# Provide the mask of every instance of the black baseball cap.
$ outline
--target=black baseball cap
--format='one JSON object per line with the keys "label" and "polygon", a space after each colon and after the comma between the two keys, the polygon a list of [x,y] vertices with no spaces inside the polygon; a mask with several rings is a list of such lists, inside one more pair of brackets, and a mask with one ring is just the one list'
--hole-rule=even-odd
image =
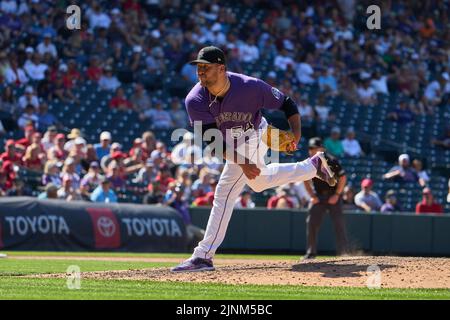
{"label": "black baseball cap", "polygon": [[308,146],[310,148],[316,148],[323,147],[323,143],[321,138],[319,137],[312,137],[314,138],[309,139]]}
{"label": "black baseball cap", "polygon": [[209,46],[201,49],[197,55],[197,59],[190,62],[188,62],[192,65],[194,65],[199,63],[208,64],[221,64],[225,65],[225,55],[223,51],[217,47],[213,46]]}

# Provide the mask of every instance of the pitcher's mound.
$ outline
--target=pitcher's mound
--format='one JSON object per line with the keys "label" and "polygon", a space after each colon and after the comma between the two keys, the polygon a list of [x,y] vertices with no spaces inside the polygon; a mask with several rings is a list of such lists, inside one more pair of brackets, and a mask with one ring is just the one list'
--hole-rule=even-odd
{"label": "pitcher's mound", "polygon": [[369,286],[385,288],[450,288],[450,259],[442,258],[396,257],[379,256],[378,257],[361,256],[357,257],[343,257],[331,259],[295,262],[289,261],[253,261],[240,260],[232,263],[229,259],[225,262],[215,261],[216,271],[195,273],[171,273],[168,268],[162,268],[138,270],[95,272],[82,273],[82,278],[101,279],[117,279],[190,282],[236,284],[328,286],[340,286],[363,287]]}

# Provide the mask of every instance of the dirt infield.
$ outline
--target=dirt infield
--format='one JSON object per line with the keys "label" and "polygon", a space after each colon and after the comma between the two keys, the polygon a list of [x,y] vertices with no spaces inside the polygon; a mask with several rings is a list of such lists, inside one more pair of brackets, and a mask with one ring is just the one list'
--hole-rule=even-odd
{"label": "dirt infield", "polygon": [[[159,268],[135,270],[88,272],[81,273],[82,279],[99,279],[103,280],[114,279],[142,280],[180,282],[217,283],[234,284],[256,284],[325,286],[365,287],[369,278],[380,275],[381,288],[450,288],[450,259],[442,258],[396,257],[381,256],[377,257],[360,256],[296,262],[284,260],[269,260],[219,259],[215,261],[216,271],[212,272],[190,273],[172,273],[166,268]],[[94,258],[80,257],[80,259],[93,259],[123,261],[174,262],[179,262],[179,259],[169,258],[137,258]],[[65,274],[45,274],[38,277],[65,277]],[[368,268],[373,271],[368,273]],[[67,257],[68,260],[74,257]]]}

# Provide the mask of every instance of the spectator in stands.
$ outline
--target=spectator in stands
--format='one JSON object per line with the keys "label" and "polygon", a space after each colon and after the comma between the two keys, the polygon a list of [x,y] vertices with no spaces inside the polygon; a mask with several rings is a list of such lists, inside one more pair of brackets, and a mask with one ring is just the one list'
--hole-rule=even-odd
{"label": "spectator in stands", "polygon": [[329,111],[331,111],[331,107],[327,106],[326,103],[325,98],[324,96],[320,96],[315,107],[314,108],[317,115],[317,120],[324,123],[329,121],[333,121],[336,117]]}
{"label": "spectator in stands", "polygon": [[70,59],[68,62],[66,69],[63,74],[63,81],[64,85],[67,89],[71,89],[77,85],[82,79],[81,73],[78,71],[78,67],[76,62],[74,59]]}
{"label": "spectator in stands", "polygon": [[52,42],[52,35],[49,33],[45,33],[43,39],[44,37],[43,42],[40,43],[36,48],[37,51],[40,55],[45,56],[43,55],[49,52],[53,59],[57,59],[58,53],[56,47]]}
{"label": "spectator in stands", "polygon": [[360,157],[364,155],[364,152],[363,152],[359,143],[355,138],[355,131],[353,127],[349,127],[347,130],[346,137],[342,142],[343,149],[344,153],[346,156],[355,157]]}
{"label": "spectator in stands", "polygon": [[434,198],[430,188],[426,187],[428,188],[424,188],[422,193],[423,195],[422,201],[417,203],[416,208],[416,213],[417,215],[424,214],[434,214],[441,215],[443,214],[443,210],[442,206],[438,203],[434,201]]}
{"label": "spectator in stands", "polygon": [[310,197],[307,191],[303,182],[298,182],[294,183],[288,183],[289,191],[290,189],[289,194],[291,197],[290,199],[292,200],[294,204],[294,208],[306,208],[308,205],[310,201]]}
{"label": "spectator in stands", "polygon": [[343,203],[343,210],[346,210],[357,211],[361,209],[355,204],[354,198],[355,196],[355,191],[353,187],[349,185],[346,185],[344,188],[342,197]]}
{"label": "spectator in stands", "polygon": [[448,192],[447,199],[447,203],[450,203],[450,179],[449,177],[448,186]]}
{"label": "spectator in stands", "polygon": [[126,175],[131,175],[137,172],[141,169],[145,167],[145,162],[143,158],[143,152],[141,148],[136,148],[133,153],[133,154],[126,158],[124,160],[125,171]]}
{"label": "spectator in stands", "polygon": [[394,121],[398,122],[400,124],[406,124],[410,123],[414,121],[414,115],[412,111],[410,109],[407,101],[405,100],[401,100],[397,108],[392,112],[388,113],[387,118]]}
{"label": "spectator in stands", "polygon": [[140,115],[140,121],[149,120],[150,126],[152,130],[165,130],[173,128],[173,124],[170,113],[166,110],[164,110],[162,105],[162,101],[159,100],[155,102],[155,107]]}
{"label": "spectator in stands", "polygon": [[214,197],[214,192],[211,191],[211,192],[206,193],[206,195],[195,198],[192,204],[193,207],[202,207],[207,206],[205,207],[210,207],[213,205]]}
{"label": "spectator in stands", "polygon": [[54,160],[50,160],[45,163],[44,169],[44,173],[42,177],[42,185],[46,186],[47,184],[51,183],[59,188],[62,184],[62,180],[60,174],[60,168],[61,162],[58,162]]}
{"label": "spectator in stands", "polygon": [[417,174],[414,171],[410,166],[410,158],[408,154],[401,154],[398,159],[399,163],[398,165],[392,168],[385,174],[383,176],[384,179],[393,179],[398,182],[417,182],[418,180]]}
{"label": "spectator in stands", "polygon": [[13,184],[11,188],[6,192],[6,196],[32,196],[32,190],[27,186],[24,183],[21,179],[17,178],[14,181],[13,179]]}
{"label": "spectator in stands", "polygon": [[25,89],[24,95],[21,96],[18,101],[18,105],[21,110],[25,109],[25,107],[31,104],[35,109],[36,111],[39,106],[39,101],[37,96],[35,95],[33,87],[29,86],[28,85]]}
{"label": "spectator in stands", "polygon": [[[292,68],[296,66],[295,62],[289,54],[287,50],[284,48],[282,48],[278,55],[275,57],[274,62],[274,68],[278,70],[285,71],[286,71],[289,64]],[[299,74],[296,75],[299,76]]]}
{"label": "spectator in stands", "polygon": [[337,79],[334,75],[334,71],[331,67],[327,69],[322,69],[318,78],[318,84],[320,89],[325,96],[333,96],[337,95],[338,91]]}
{"label": "spectator in stands", "polygon": [[124,111],[132,109],[132,104],[126,97],[123,88],[119,87],[116,91],[116,95],[110,100],[109,105],[110,108],[119,110],[120,111]]}
{"label": "spectator in stands", "polygon": [[171,99],[170,110],[170,114],[172,119],[173,127],[176,128],[187,128],[189,125],[189,121],[187,113],[185,109],[186,108],[182,108],[179,98],[175,97]]}
{"label": "spectator in stands", "polygon": [[426,170],[423,170],[423,162],[418,159],[414,159],[412,162],[412,168],[415,172],[418,178],[419,185],[423,188],[424,187],[426,187],[430,180],[430,178]]}
{"label": "spectator in stands", "polygon": [[193,182],[192,189],[192,194],[194,198],[202,197],[212,190],[209,182],[212,177],[208,168],[204,168],[200,170],[199,177],[199,178]]}
{"label": "spectator in stands", "polygon": [[164,62],[164,52],[162,48],[158,46],[157,46],[153,48],[152,48],[150,53],[147,57],[145,61],[148,73],[153,74],[160,74],[165,72],[166,70],[166,66]]}
{"label": "spectator in stands", "polygon": [[[0,113],[1,117],[0,118],[5,127],[7,131],[17,128],[16,120],[18,111],[16,98],[14,94],[11,87],[8,86],[4,88],[2,93],[0,97]],[[13,123],[8,127],[6,123],[5,124],[5,119],[12,119],[8,121]]]}
{"label": "spectator in stands", "polygon": [[171,174],[169,167],[167,165],[163,165],[159,167],[157,176],[148,186],[148,191],[152,196],[152,200],[156,203],[161,203],[164,196],[167,191],[169,184],[175,181]]}
{"label": "spectator in stands", "polygon": [[77,128],[72,128],[70,132],[67,136],[68,140],[69,139],[64,145],[64,149],[68,151],[70,151],[74,145],[75,141],[75,139],[82,136],[81,130]]}
{"label": "spectator in stands", "polygon": [[118,159],[117,158],[110,162],[108,166],[106,173],[106,177],[111,183],[111,187],[116,191],[117,191],[125,187],[126,183],[126,181],[121,170]]}
{"label": "spectator in stands", "polygon": [[254,208],[255,206],[255,204],[252,200],[251,196],[251,192],[245,189],[237,199],[234,208],[240,208],[238,209],[245,208]]}
{"label": "spectator in stands", "polygon": [[369,79],[365,79],[357,89],[358,99],[359,97],[359,103],[364,106],[372,106],[376,104],[377,103],[377,99],[375,90],[370,86],[370,82]]}
{"label": "spectator in stands", "polygon": [[58,133],[57,131],[57,127],[52,125],[51,125],[47,127],[41,142],[44,150],[46,152],[55,145],[55,139]]}
{"label": "spectator in stands", "polygon": [[58,189],[57,194],[58,198],[61,199],[68,201],[79,200],[81,200],[81,196],[77,190],[78,189],[74,188],[72,178],[71,180],[70,176],[65,176],[62,180],[62,186]]}
{"label": "spectator in stands", "polygon": [[148,185],[156,178],[157,174],[153,161],[151,159],[147,159],[145,163],[145,166],[139,170],[135,179],[134,182],[142,184]]}
{"label": "spectator in stands", "polygon": [[95,161],[90,164],[89,171],[85,174],[81,180],[80,185],[80,192],[84,199],[89,199],[90,196],[94,189],[98,187],[105,178],[101,173],[100,175],[100,168],[99,163]]}
{"label": "spectator in stands", "polygon": [[46,131],[49,126],[53,126],[62,127],[55,115],[49,112],[47,103],[43,102],[39,105],[39,112],[37,113],[38,123],[38,127],[40,131]]}
{"label": "spectator in stands", "polygon": [[[53,98],[57,98],[58,99],[62,102],[74,102],[78,104],[80,103],[80,102],[73,93],[70,88],[65,85],[63,75],[59,72],[58,72],[54,81],[50,89],[51,95]],[[62,69],[60,70],[66,70],[63,72],[67,71],[67,65],[62,65]]]}
{"label": "spectator in stands", "polygon": [[376,92],[374,93],[379,93],[385,95],[389,95],[388,84],[388,76],[384,75],[381,75],[381,72],[377,70],[372,74],[372,78],[370,82],[370,87]]}
{"label": "spectator in stands", "polygon": [[[181,75],[185,81],[189,84],[190,87],[192,87],[198,82],[197,71],[196,66],[189,63],[185,63],[181,70]],[[191,52],[190,56],[188,61],[192,61],[196,59],[197,55],[195,52]]]}
{"label": "spectator in stands", "polygon": [[41,62],[41,55],[38,53],[34,53],[31,60],[26,63],[25,62],[24,68],[27,75],[31,80],[35,81],[39,81],[44,79],[45,77],[45,72],[48,68],[47,64]]}
{"label": "spectator in stands", "polygon": [[103,156],[100,161],[100,166],[105,173],[110,162],[114,160],[113,155],[116,159],[123,156],[121,143],[113,142],[110,147],[109,154]]}
{"label": "spectator in stands", "polygon": [[426,86],[424,94],[422,101],[424,102],[426,106],[430,107],[430,109],[435,109],[433,108],[437,106],[442,102],[443,94],[446,82],[445,77],[441,76],[438,77],[438,78],[432,81]]}
{"label": "spectator in stands", "polygon": [[289,195],[290,190],[288,186],[284,186],[282,187],[278,187],[276,190],[276,194],[270,198],[269,199],[267,203],[267,207],[268,209],[272,209],[276,208],[277,209],[294,208],[294,202]]}
{"label": "spectator in stands", "polygon": [[102,158],[110,153],[110,148],[111,148],[110,144],[112,140],[111,133],[108,131],[103,131],[100,135],[100,142],[94,145],[94,148],[98,159],[101,161]]}
{"label": "spectator in stands", "polygon": [[308,53],[304,61],[305,62],[301,62],[296,65],[296,73],[297,79],[300,83],[305,84],[313,84],[315,81],[315,73],[313,67],[313,61],[314,59],[312,54]]}
{"label": "spectator in stands", "polygon": [[51,183],[50,183],[45,186],[45,191],[40,194],[39,193],[38,199],[58,199],[58,193],[57,195],[58,189],[59,187]]}
{"label": "spectator in stands", "polygon": [[38,156],[40,155],[41,149],[39,145],[35,143],[34,143],[27,147],[25,154],[22,160],[23,164],[24,167],[30,170],[37,171],[43,171],[44,165],[46,159]]}
{"label": "spectator in stands", "polygon": [[18,63],[17,57],[15,55],[11,57],[9,66],[4,70],[4,75],[5,81],[9,84],[19,87],[27,84],[29,80],[23,68],[20,67]]}
{"label": "spectator in stands", "polygon": [[202,151],[200,147],[193,144],[194,142],[194,136],[192,132],[186,132],[183,136],[182,141],[174,146],[172,150],[171,157],[171,161],[175,164],[183,164],[189,161],[188,156],[189,156],[188,151],[189,147],[193,146],[192,147],[196,157],[195,159],[199,159],[202,155]]}
{"label": "spectator in stands", "polygon": [[377,194],[373,190],[372,192],[373,182],[371,179],[366,178],[361,181],[361,191],[355,195],[355,204],[366,212],[379,211],[382,205],[382,202]]}
{"label": "spectator in stands", "polygon": [[326,140],[325,138],[324,145],[325,149],[333,155],[337,157],[342,157],[344,154],[344,150],[342,141],[340,139],[340,132],[341,134],[340,128],[336,126],[332,128],[330,136]]}
{"label": "spectator in stands", "polygon": [[0,159],[2,162],[9,161],[16,165],[22,165],[22,160],[21,158],[16,151],[15,143],[14,140],[10,139],[6,141],[5,146],[5,152],[4,152],[0,155]]}
{"label": "spectator in stands", "polygon": [[87,16],[88,16],[89,22],[89,29],[94,31],[97,28],[103,28],[108,29],[111,23],[111,19],[108,14],[102,11],[102,9],[99,3],[95,2],[94,1],[91,8],[89,8]]}
{"label": "spectator in stands", "polygon": [[88,79],[92,81],[99,82],[103,73],[103,71],[101,67],[100,66],[100,62],[98,57],[96,56],[92,56],[89,62],[89,66],[86,71],[86,75]]}
{"label": "spectator in stands", "polygon": [[90,165],[92,162],[96,162],[99,163],[99,159],[98,158],[95,150],[93,145],[91,144],[87,144],[85,147],[85,157],[82,157],[81,160],[81,165],[83,169],[83,171],[87,172],[89,169]]}
{"label": "spectator in stands", "polygon": [[55,142],[54,146],[49,149],[47,153],[47,156],[48,160],[64,161],[67,157],[68,155],[68,151],[64,149],[64,144],[65,146],[66,140],[65,135],[61,133],[58,133],[55,138]]}
{"label": "spectator in stands", "polygon": [[442,136],[437,138],[438,139],[432,139],[431,143],[435,146],[437,146],[446,149],[450,149],[450,125],[447,125],[445,132]]}
{"label": "spectator in stands", "polygon": [[388,190],[385,196],[385,202],[382,206],[380,210],[383,213],[387,213],[398,212],[402,211],[401,207],[398,205],[398,201],[396,195],[395,190],[389,189],[391,190]]}
{"label": "spectator in stands", "polygon": [[24,154],[27,147],[32,144],[32,141],[33,135],[35,132],[34,126],[32,125],[26,125],[24,129],[24,138],[17,140],[15,145],[19,154]]}
{"label": "spectator in stands", "polygon": [[147,92],[142,84],[138,83],[134,85],[134,91],[131,97],[130,101],[133,105],[133,109],[138,113],[143,113],[152,108],[152,103],[150,98]]}
{"label": "spectator in stands", "polygon": [[37,114],[35,113],[35,109],[33,105],[30,104],[25,107],[23,113],[18,120],[18,126],[23,130],[26,126],[30,125],[37,128],[38,126],[38,119],[39,121]]}
{"label": "spectator in stands", "polygon": [[74,158],[70,157],[68,157],[64,162],[64,163],[61,174],[61,178],[63,182],[63,186],[65,180],[70,181],[72,189],[77,190],[79,189],[80,183],[80,176],[77,174],[76,169],[76,162]]}
{"label": "spectator in stands", "polygon": [[103,70],[103,74],[101,75],[98,83],[100,88],[104,90],[111,91],[116,91],[121,85],[121,84],[117,78],[117,77],[113,75],[112,68],[111,66],[107,65]]}

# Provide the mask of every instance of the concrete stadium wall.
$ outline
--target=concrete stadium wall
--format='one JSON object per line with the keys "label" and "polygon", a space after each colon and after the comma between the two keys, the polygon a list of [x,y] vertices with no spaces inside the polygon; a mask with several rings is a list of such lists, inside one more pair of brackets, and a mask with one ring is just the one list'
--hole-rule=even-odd
{"label": "concrete stadium wall", "polygon": [[[385,254],[439,256],[450,256],[450,216],[417,216],[410,214],[397,213],[391,215],[354,212],[347,212],[345,216],[350,247],[354,250],[361,250],[375,254]],[[306,211],[292,210],[269,210],[262,209],[248,209],[234,210],[226,237],[220,249],[235,250],[264,250],[272,252],[304,252],[306,245]],[[335,235],[331,219],[326,215],[320,230],[318,242],[318,252],[323,253],[331,253],[335,251]],[[210,208],[191,208],[192,219],[194,224],[203,228],[207,226]]]}

